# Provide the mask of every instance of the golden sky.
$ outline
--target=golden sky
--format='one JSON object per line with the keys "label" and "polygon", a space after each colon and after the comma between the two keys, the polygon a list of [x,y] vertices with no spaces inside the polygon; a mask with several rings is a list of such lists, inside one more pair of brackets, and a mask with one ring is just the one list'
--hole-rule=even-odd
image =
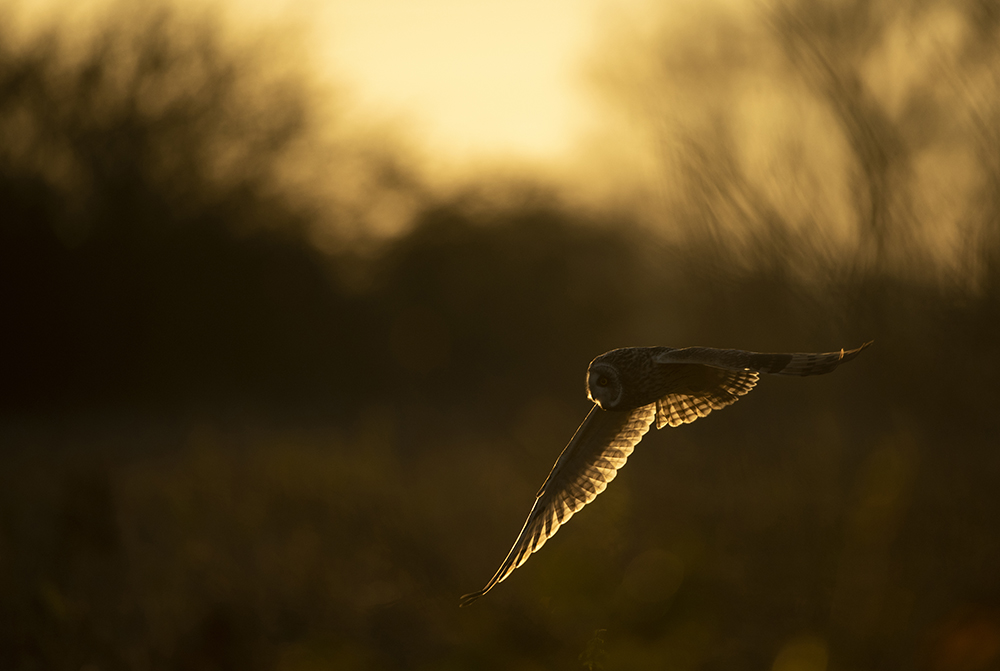
{"label": "golden sky", "polygon": [[[727,0],[382,0],[213,0],[172,0],[196,21],[207,6],[219,6],[230,35],[267,38],[336,91],[330,125],[353,137],[367,132],[386,147],[433,163],[425,173],[444,182],[475,177],[486,184],[491,168],[559,183],[581,204],[623,204],[663,230],[678,228],[677,221],[705,222],[704,213],[678,218],[686,203],[736,202],[729,195],[748,189],[793,229],[825,234],[832,249],[850,243],[859,226],[860,160],[838,111],[846,107],[823,96],[808,60],[794,56],[772,32],[765,1]],[[997,85],[988,51],[979,63],[964,46],[976,35],[970,15],[945,3],[932,4],[918,11],[887,13],[867,47],[857,33],[844,33],[829,54],[846,80],[861,82],[861,99],[907,149],[892,198],[911,204],[913,211],[900,216],[909,237],[924,235],[937,255],[950,248],[961,258],[983,186],[979,126],[969,120],[987,118]],[[85,40],[87,11],[118,2],[127,7],[140,0],[8,0],[25,17],[52,15],[73,26],[72,36]],[[747,217],[745,211],[718,210],[714,218],[736,225]],[[684,178],[703,185],[705,192],[692,192]]]}
{"label": "golden sky", "polygon": [[[591,118],[591,101],[583,79],[584,64],[603,16],[621,6],[642,4],[640,0],[298,0],[219,0],[226,14],[237,26],[290,28],[303,34],[303,53],[310,54],[333,83],[347,88],[362,112],[402,124],[425,146],[460,160],[486,155],[544,160],[565,153]],[[108,4],[102,0],[33,0],[16,4],[28,15],[43,15],[50,12],[86,14],[90,9]],[[177,5],[204,8],[204,0],[179,0]]]}
{"label": "golden sky", "polygon": [[588,121],[588,103],[581,72],[598,11],[604,0],[491,0],[471,2],[464,0],[365,0],[330,0],[322,5],[321,50],[333,73],[340,76],[360,95],[362,105],[408,118],[428,145],[462,156],[485,153],[547,157],[564,152]]}

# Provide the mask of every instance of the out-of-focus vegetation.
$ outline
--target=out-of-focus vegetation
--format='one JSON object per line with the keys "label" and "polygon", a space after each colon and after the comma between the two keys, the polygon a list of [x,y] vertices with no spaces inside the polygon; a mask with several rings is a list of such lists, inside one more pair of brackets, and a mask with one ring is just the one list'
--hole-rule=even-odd
{"label": "out-of-focus vegetation", "polygon": [[[0,665],[18,669],[606,668],[989,669],[1000,663],[1000,462],[996,426],[1000,302],[996,14],[989,3],[921,4],[883,16],[864,3],[784,4],[750,37],[705,18],[686,42],[655,40],[674,60],[638,53],[672,74],[618,90],[626,102],[703,91],[680,135],[657,139],[676,166],[663,174],[656,213],[685,235],[657,235],[639,223],[650,210],[581,208],[541,186],[496,196],[492,187],[472,185],[461,197],[435,196],[385,147],[328,149],[335,217],[319,212],[288,164],[316,142],[309,87],[292,76],[264,77],[262,61],[223,46],[209,23],[194,30],[170,10],[118,15],[86,46],[68,51],[60,28],[24,43],[0,35]],[[456,597],[484,584],[512,542],[539,484],[589,406],[582,390],[586,362],[610,347],[651,344],[731,346],[761,350],[827,350],[873,338],[877,345],[833,376],[803,380],[767,379],[740,403],[693,425],[649,434],[611,488],[486,599],[459,611]],[[757,45],[783,66],[782,83],[836,139],[829,162],[777,142],[766,176],[749,171],[747,141],[721,101]],[[875,53],[893,47],[942,10],[959,25],[938,72],[925,63],[891,105]],[[939,175],[933,153],[949,143],[962,148],[967,175],[947,231],[962,249],[942,265],[922,174]],[[383,199],[417,208],[403,234],[363,248],[330,241],[326,226],[358,227]],[[942,81],[971,95],[952,107]],[[786,136],[808,135],[790,114]],[[622,66],[620,83],[648,71]]]}
{"label": "out-of-focus vegetation", "polygon": [[[789,269],[810,279],[851,268],[927,281],[974,285],[987,271],[983,265],[996,246],[997,137],[1000,48],[996,39],[999,16],[994,2],[910,2],[882,3],[781,0],[767,3],[664,2],[657,22],[645,14],[612,22],[591,69],[593,81],[630,123],[613,126],[621,141],[597,144],[612,189],[634,198],[644,219],[671,222],[667,232],[675,238],[702,239],[728,247],[739,263],[761,263],[778,240],[789,246],[778,256]],[[643,173],[607,171],[608,161],[644,165]]]}

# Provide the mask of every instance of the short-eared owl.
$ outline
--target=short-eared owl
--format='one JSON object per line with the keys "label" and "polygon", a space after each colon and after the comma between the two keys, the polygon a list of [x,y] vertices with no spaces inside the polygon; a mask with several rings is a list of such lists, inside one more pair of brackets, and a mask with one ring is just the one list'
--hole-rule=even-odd
{"label": "short-eared owl", "polygon": [[689,423],[735,402],[754,387],[760,373],[805,376],[829,373],[841,364],[854,358],[872,342],[868,342],[855,349],[826,353],[764,353],[696,347],[677,349],[666,347],[622,348],[600,355],[589,364],[586,383],[588,396],[595,404],[557,460],[537,494],[534,504],[514,545],[496,573],[482,590],[463,596],[460,605],[467,605],[485,594],[505,579],[545,543],[574,514],[604,490],[653,423],[659,428]]}

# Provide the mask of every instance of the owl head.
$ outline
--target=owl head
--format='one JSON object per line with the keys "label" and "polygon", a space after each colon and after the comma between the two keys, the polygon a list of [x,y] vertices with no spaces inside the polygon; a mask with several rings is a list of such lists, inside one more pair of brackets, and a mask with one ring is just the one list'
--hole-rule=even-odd
{"label": "owl head", "polygon": [[592,362],[588,368],[587,383],[588,398],[605,410],[613,409],[621,402],[623,394],[623,385],[617,367],[608,362],[604,361],[600,357]]}

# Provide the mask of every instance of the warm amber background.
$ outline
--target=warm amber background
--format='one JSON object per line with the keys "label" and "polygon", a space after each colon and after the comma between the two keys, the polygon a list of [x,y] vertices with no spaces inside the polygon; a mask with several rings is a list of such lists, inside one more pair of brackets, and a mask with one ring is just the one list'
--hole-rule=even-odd
{"label": "warm amber background", "polygon": [[[211,13],[116,7],[85,37],[58,22],[31,37],[0,33],[0,667],[15,669],[802,669],[993,669],[1000,663],[1000,456],[997,437],[1000,315],[1000,12],[992,2],[789,3],[612,22],[587,71],[606,108],[605,126],[547,178],[506,167],[442,178],[427,169],[418,138],[339,122],[337,96],[282,59],[276,41],[231,41]],[[588,360],[613,346],[658,344],[825,351],[872,339],[876,345],[831,377],[766,380],[745,400],[694,425],[650,433],[610,489],[486,599],[460,611],[457,597],[481,586],[502,560],[552,462],[588,409],[582,382]]]}

